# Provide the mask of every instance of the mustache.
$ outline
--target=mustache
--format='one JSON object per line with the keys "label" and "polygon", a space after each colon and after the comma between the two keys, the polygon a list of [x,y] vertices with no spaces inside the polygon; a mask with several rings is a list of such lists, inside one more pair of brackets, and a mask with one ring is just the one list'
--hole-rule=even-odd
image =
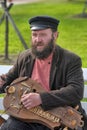
{"label": "mustache", "polygon": [[37,42],[31,46],[37,47],[38,46],[42,46],[44,44],[41,42]]}

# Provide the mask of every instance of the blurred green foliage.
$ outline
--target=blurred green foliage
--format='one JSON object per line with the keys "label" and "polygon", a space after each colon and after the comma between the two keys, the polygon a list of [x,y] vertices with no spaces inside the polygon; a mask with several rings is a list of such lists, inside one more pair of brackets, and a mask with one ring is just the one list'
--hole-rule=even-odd
{"label": "blurred green foliage", "polygon": [[[79,55],[82,59],[82,65],[83,67],[87,67],[87,18],[80,18],[79,19],[78,14],[81,14],[84,6],[84,2],[81,0],[72,0],[73,1],[65,0],[55,0],[55,2],[52,0],[42,0],[42,1],[35,3],[26,4],[20,5],[14,5],[10,11],[10,13],[16,25],[21,33],[27,44],[30,48],[31,40],[31,34],[28,22],[28,19],[36,15],[49,15],[54,17],[58,19],[60,19],[60,24],[58,29],[59,33],[59,37],[56,43],[63,47],[72,51]],[[11,24],[10,22],[9,24],[9,51],[10,55],[13,54],[17,54],[24,50],[24,48],[20,41]],[[0,54],[4,54],[5,40],[5,35],[4,37],[5,31],[5,22],[3,22],[0,26]],[[3,12],[2,8],[0,8],[0,17],[2,16]],[[76,16],[78,17],[75,17]]]}

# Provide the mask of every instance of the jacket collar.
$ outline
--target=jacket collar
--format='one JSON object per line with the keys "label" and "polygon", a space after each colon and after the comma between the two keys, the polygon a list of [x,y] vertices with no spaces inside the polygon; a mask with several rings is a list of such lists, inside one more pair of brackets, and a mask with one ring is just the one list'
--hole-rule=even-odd
{"label": "jacket collar", "polygon": [[35,57],[32,53],[30,48],[29,50],[29,53],[26,59],[25,64],[25,72],[26,76],[29,76],[30,78],[32,71],[35,60]]}
{"label": "jacket collar", "polygon": [[59,69],[61,62],[62,58],[62,54],[63,52],[60,46],[56,45],[55,48],[53,57],[51,69],[50,78],[50,84],[49,82],[51,89],[53,89],[52,85],[53,87],[53,84],[57,70],[58,69]]}

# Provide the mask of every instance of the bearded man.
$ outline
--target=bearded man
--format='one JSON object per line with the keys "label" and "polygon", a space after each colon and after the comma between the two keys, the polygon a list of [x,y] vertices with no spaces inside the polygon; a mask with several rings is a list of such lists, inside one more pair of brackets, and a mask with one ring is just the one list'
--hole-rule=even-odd
{"label": "bearded man", "polygon": [[[78,105],[79,107],[79,111],[83,114],[84,114],[81,105],[80,101],[82,100],[83,96],[84,85],[82,69],[82,65],[81,58],[75,54],[63,48],[56,44],[57,39],[59,34],[58,29],[59,22],[60,21],[55,18],[48,16],[36,16],[28,20],[30,21],[29,22],[31,31],[31,49],[26,50],[19,55],[17,60],[12,69],[5,75],[1,75],[0,85],[2,89],[2,91],[4,90],[5,86],[9,85],[14,80],[19,77],[22,77],[27,76],[41,84],[42,88],[44,88],[46,91],[42,93],[38,93],[30,92],[32,93],[23,94],[21,98],[21,101],[25,108],[28,109],[35,107],[39,105],[45,110],[49,110],[57,107],[64,106],[70,106],[74,107]],[[19,120],[14,117],[10,116],[6,122],[2,125],[0,130],[51,130],[47,127],[39,123],[27,123]],[[63,130],[63,126],[57,128],[57,130]],[[78,128],[78,130],[83,130],[83,128]]]}

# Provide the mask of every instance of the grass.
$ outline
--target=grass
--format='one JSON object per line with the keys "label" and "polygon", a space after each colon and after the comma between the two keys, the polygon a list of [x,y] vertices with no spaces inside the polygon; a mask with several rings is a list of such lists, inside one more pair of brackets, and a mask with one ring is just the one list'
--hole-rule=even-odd
{"label": "grass", "polygon": [[[84,6],[84,2],[80,2],[77,0],[75,3],[75,0],[69,2],[68,0],[55,0],[55,4],[53,1],[54,0],[49,0],[47,1],[46,0],[36,3],[34,3],[22,5],[14,5],[10,11],[10,13],[18,28],[22,35],[28,46],[29,48],[30,46],[30,40],[31,36],[28,21],[28,19],[33,16],[38,15],[48,15],[53,16],[59,19],[60,19],[59,32],[59,37],[56,43],[63,47],[72,51],[79,55],[82,59],[82,67],[87,67],[87,28],[87,19],[85,18],[78,18],[72,17],[78,14],[82,13],[83,8]],[[24,50],[24,48],[20,41],[11,24],[9,24],[9,53],[10,55],[15,54],[17,54]],[[0,26],[0,54],[4,54],[4,40],[5,26],[5,22],[3,22]],[[2,15],[3,11],[0,7],[0,16]]]}

